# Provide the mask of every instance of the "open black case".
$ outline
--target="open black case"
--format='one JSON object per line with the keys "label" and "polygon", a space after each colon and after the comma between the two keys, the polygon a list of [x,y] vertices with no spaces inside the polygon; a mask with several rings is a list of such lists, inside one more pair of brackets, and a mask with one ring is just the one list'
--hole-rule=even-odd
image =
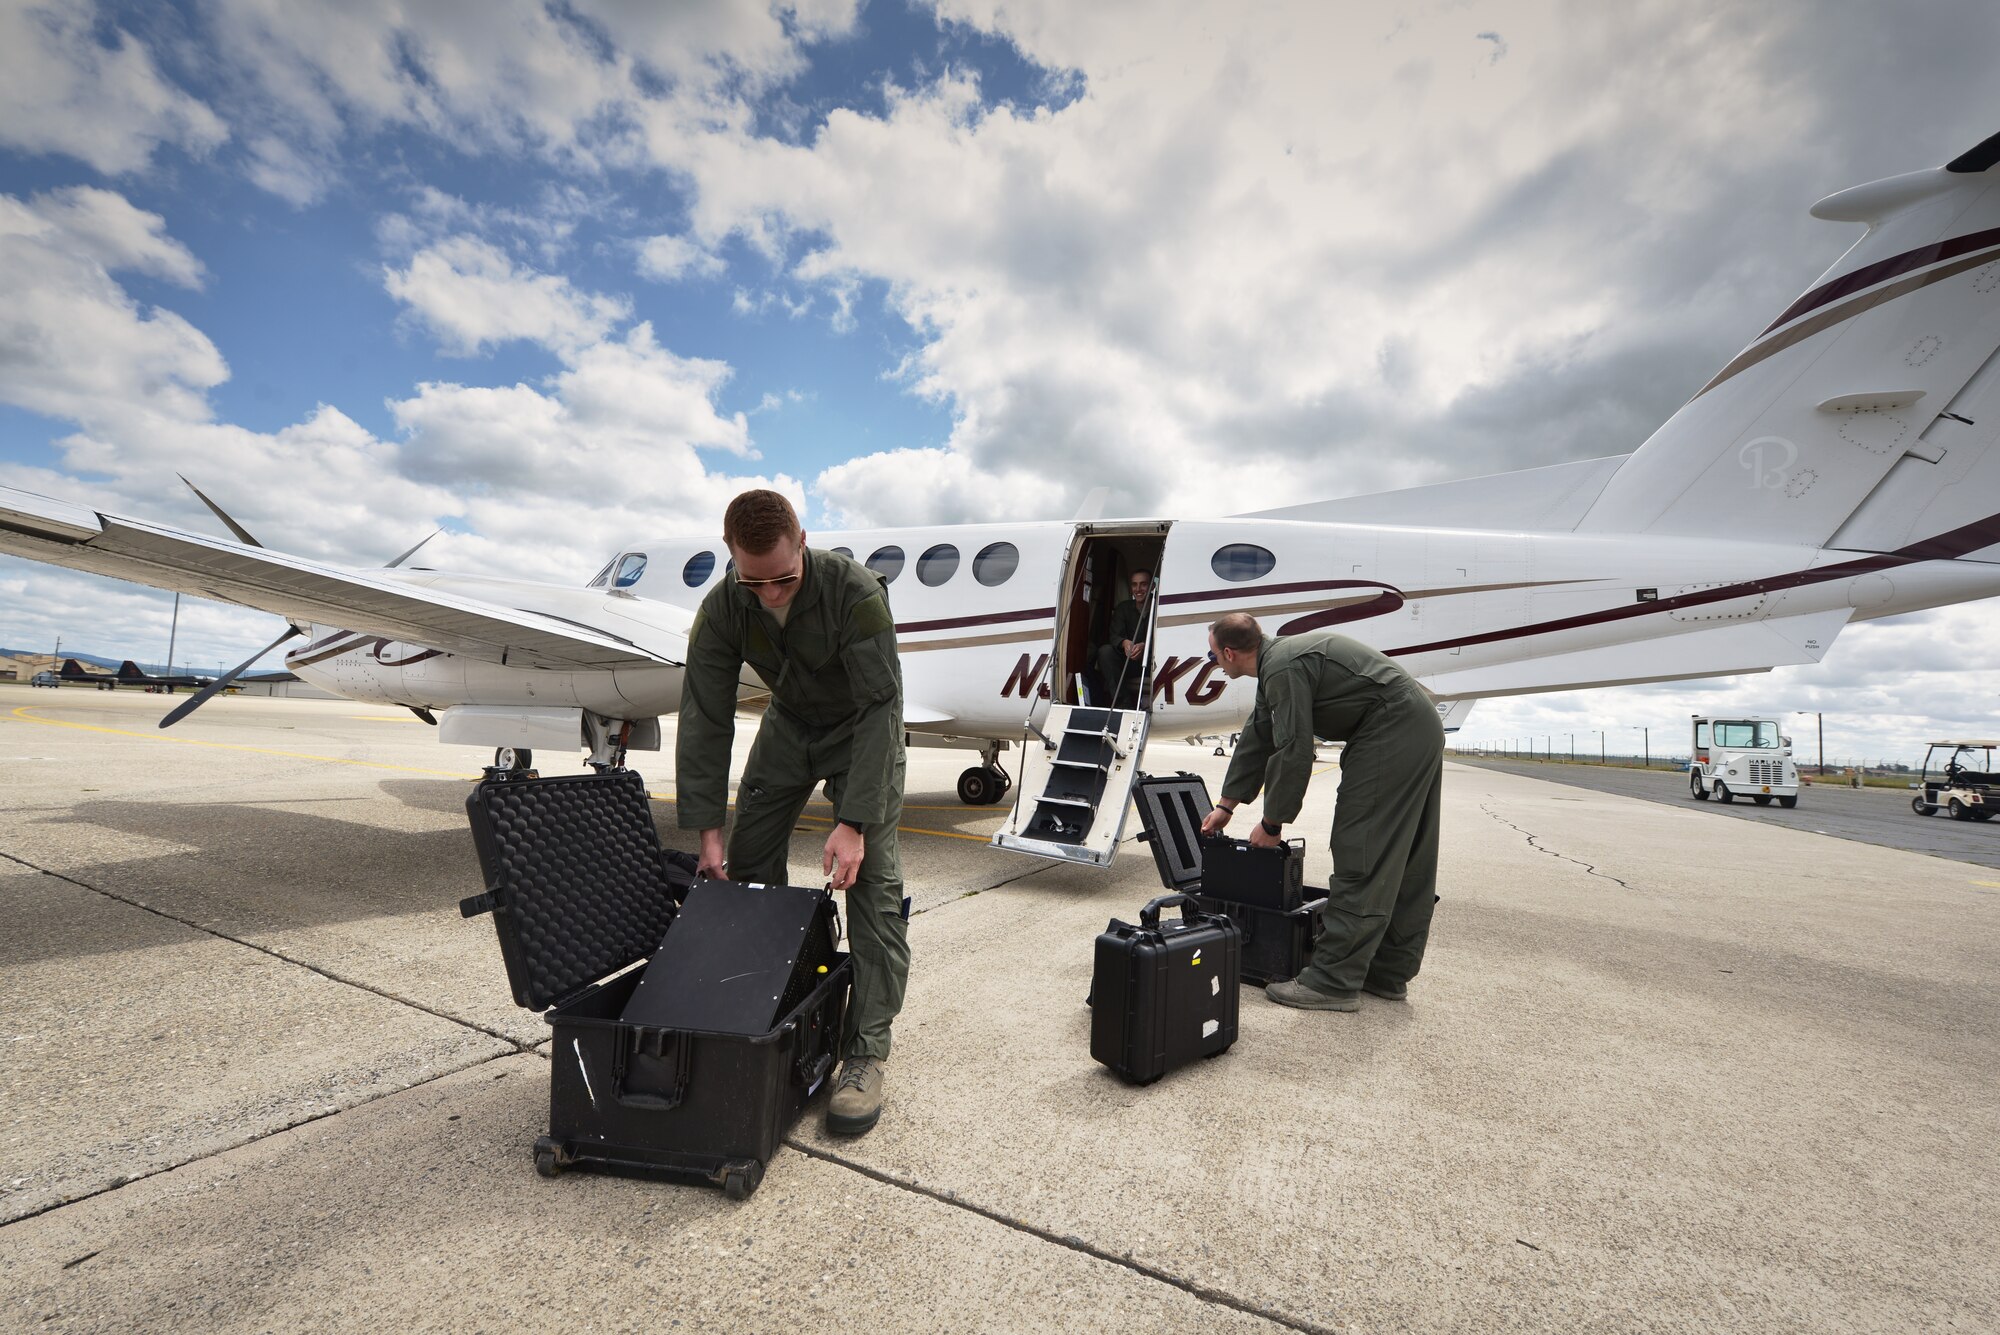
{"label": "open black case", "polygon": [[1295,840],[1271,849],[1258,849],[1222,834],[1202,836],[1199,825],[1213,806],[1203,778],[1183,771],[1169,777],[1138,776],[1133,793],[1144,827],[1139,839],[1151,848],[1164,890],[1192,895],[1199,910],[1229,917],[1242,935],[1241,982],[1256,986],[1296,977],[1309,960],[1322,931],[1324,898],[1302,901],[1304,841]]}
{"label": "open black case", "polygon": [[777,986],[774,1021],[735,1026],[750,1032],[629,1022],[624,1015],[652,959],[675,929],[693,883],[694,858],[660,848],[642,776],[621,769],[593,775],[513,778],[493,771],[467,797],[467,810],[487,890],[461,903],[461,914],[492,913],[514,999],[525,1008],[544,1011],[553,1031],[549,1133],[535,1142],[535,1166],[546,1177],[573,1165],[704,1181],[741,1200],[756,1189],[768,1161],[834,1064],[849,994],[852,964],[840,951],[831,902],[822,891],[702,882],[699,894],[822,896],[824,914],[810,901],[786,914],[791,975]]}

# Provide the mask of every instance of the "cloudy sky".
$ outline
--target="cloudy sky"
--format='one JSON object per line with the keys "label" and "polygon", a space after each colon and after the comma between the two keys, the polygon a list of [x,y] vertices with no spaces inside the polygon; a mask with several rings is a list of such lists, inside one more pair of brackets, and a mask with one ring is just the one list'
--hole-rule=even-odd
{"label": "cloudy sky", "polygon": [[[1987,68],[2000,20],[1990,3],[1699,3],[1120,4],[1032,0],[729,0],[661,5],[638,0],[198,0],[176,5],[0,0],[0,483],[208,530],[215,526],[173,477],[184,471],[269,545],[354,563],[380,562],[440,525],[426,562],[582,581],[627,537],[713,530],[726,496],[760,482],[797,496],[812,526],[1068,516],[1091,487],[1111,487],[1116,512],[1206,516],[1631,450],[1842,251],[1855,229],[1808,218],[1811,201],[1844,186],[1946,161],[2000,128],[2000,89]],[[1901,756],[1925,733],[1994,730],[2000,609],[1978,606],[1849,630],[1824,666],[1730,682],[1485,703],[1464,736],[1674,735],[1693,709],[1826,710],[1830,755]],[[0,557],[0,645],[164,657],[170,597]],[[200,665],[232,661],[274,634],[274,618],[188,602],[177,657]]]}

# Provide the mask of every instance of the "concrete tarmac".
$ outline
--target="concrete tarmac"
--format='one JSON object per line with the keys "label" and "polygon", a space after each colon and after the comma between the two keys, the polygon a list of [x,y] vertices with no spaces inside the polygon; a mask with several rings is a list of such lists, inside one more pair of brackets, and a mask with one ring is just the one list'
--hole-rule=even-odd
{"label": "concrete tarmac", "polygon": [[[1984,867],[1468,766],[1447,769],[1442,904],[1411,1000],[1338,1016],[1285,1011],[1245,988],[1236,1048],[1142,1090],[1090,1062],[1085,1007],[1094,934],[1160,892],[1149,855],[1131,848],[1105,873],[1050,866],[985,847],[999,813],[960,807],[950,794],[962,753],[912,750],[906,839],[914,963],[880,1127],[860,1140],[828,1139],[809,1112],[747,1203],[706,1189],[577,1173],[537,1178],[529,1148],[546,1123],[546,1026],[512,1006],[491,925],[455,911],[479,883],[462,801],[484,755],[441,746],[409,715],[341,702],[221,699],[163,735],[159,696],[0,690],[0,1329],[71,1331],[154,1329],[994,1330],[1995,1330],[2000,878]],[[1320,880],[1337,773],[1329,764],[1299,825]],[[672,822],[671,755],[640,755],[669,843],[692,846]],[[829,812],[811,810],[792,851],[799,879],[815,877]],[[1208,750],[1160,743],[1150,767],[1221,775]]]}
{"label": "concrete tarmac", "polygon": [[1773,802],[1762,807],[1743,795],[1727,805],[1712,799],[1704,804],[1691,797],[1686,771],[1647,770],[1613,765],[1463,757],[1462,763],[1602,792],[1619,794],[1734,818],[2000,868],[2000,823],[1952,820],[1941,811],[1925,818],[1912,811],[1912,789],[1850,788],[1833,781],[1803,786],[1798,807],[1786,809]]}

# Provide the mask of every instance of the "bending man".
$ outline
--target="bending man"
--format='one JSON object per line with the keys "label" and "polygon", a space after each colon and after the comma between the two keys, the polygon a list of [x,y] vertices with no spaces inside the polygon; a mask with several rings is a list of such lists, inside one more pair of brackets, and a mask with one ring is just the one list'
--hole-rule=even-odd
{"label": "bending man", "polygon": [[1402,668],[1375,650],[1328,630],[1272,639],[1247,614],[1230,613],[1211,624],[1210,652],[1229,677],[1254,676],[1258,682],[1254,711],[1239,740],[1216,807],[1202,822],[1205,834],[1223,829],[1237,805],[1264,793],[1263,820],[1248,839],[1256,847],[1275,846],[1300,810],[1314,763],[1314,738],[1345,742],[1331,840],[1334,869],[1323,914],[1324,931],[1307,966],[1296,979],[1270,983],[1266,995],[1280,1004],[1315,1010],[1358,1011],[1360,991],[1400,1000],[1422,963],[1435,897],[1444,734],[1434,703]]}
{"label": "bending man", "polygon": [[[827,1128],[837,1134],[864,1134],[879,1119],[892,1024],[905,996],[909,954],[897,836],[905,774],[900,668],[885,584],[872,570],[838,553],[810,550],[793,508],[778,492],[754,489],[735,498],[726,511],[723,535],[736,567],[705,596],[690,631],[676,748],[679,825],[700,831],[700,875],[755,883],[788,884],[787,857],[792,833],[816,785],[823,782],[837,819],[824,847],[822,870],[845,893],[854,983],[843,1036],[844,1062],[828,1107]],[[739,674],[747,663],[772,693],[739,785],[736,819],[725,853],[723,836]]]}

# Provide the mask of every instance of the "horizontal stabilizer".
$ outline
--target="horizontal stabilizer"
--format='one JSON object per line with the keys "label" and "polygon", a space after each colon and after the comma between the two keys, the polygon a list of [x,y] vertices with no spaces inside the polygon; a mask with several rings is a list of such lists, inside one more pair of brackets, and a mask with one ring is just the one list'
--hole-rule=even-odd
{"label": "horizontal stabilizer", "polygon": [[1729,625],[1507,663],[1425,675],[1418,680],[1439,699],[1467,699],[1739,674],[1820,661],[1854,612],[1849,607],[1811,614]]}
{"label": "horizontal stabilizer", "polygon": [[1249,513],[1234,517],[1329,523],[1334,522],[1401,526],[1468,527],[1514,531],[1567,531],[1574,528],[1627,456],[1620,455],[1360,496],[1320,501]]}

